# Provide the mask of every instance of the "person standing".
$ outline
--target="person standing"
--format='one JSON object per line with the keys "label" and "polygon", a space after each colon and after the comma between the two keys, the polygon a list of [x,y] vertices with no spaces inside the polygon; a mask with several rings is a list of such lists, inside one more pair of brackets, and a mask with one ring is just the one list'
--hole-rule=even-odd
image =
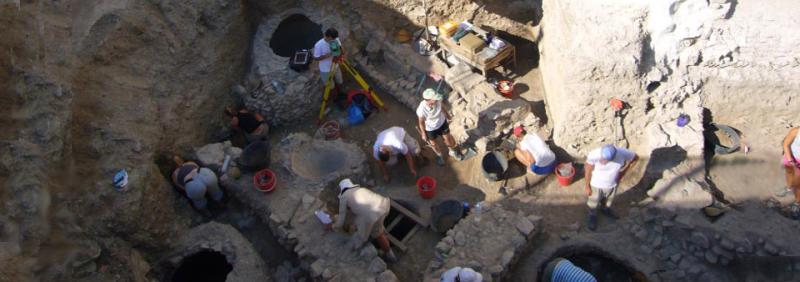
{"label": "person standing", "polygon": [[437,156],[436,160],[438,165],[443,166],[445,162],[443,155],[439,148],[436,138],[442,135],[445,145],[448,147],[450,156],[458,160],[464,159],[459,151],[457,151],[455,141],[449,130],[449,121],[451,118],[448,112],[444,109],[442,101],[443,95],[432,89],[428,88],[423,93],[423,100],[418,107],[416,111],[418,118],[418,127],[423,140],[429,143]]}
{"label": "person standing", "polygon": [[356,185],[348,178],[339,181],[340,194],[339,192],[339,215],[335,222],[325,227],[329,230],[341,230],[344,225],[349,210],[354,216],[353,221],[358,229],[351,239],[352,247],[354,250],[360,248],[371,238],[375,239],[383,252],[387,262],[394,262],[397,260],[395,255],[391,248],[384,226],[384,221],[390,210],[391,203],[389,199],[360,186]]}
{"label": "person standing", "polygon": [[417,173],[415,165],[414,158],[419,155],[421,150],[417,141],[413,138],[401,127],[394,126],[387,129],[379,133],[376,141],[373,147],[373,157],[377,160],[384,177],[386,183],[390,182],[390,176],[388,172],[387,166],[391,166],[397,163],[399,155],[403,155],[405,158],[412,176],[416,177]]}
{"label": "person standing", "polygon": [[590,152],[587,157],[585,168],[585,174],[586,182],[585,191],[588,197],[587,203],[589,210],[587,228],[595,231],[597,223],[597,211],[598,209],[609,217],[618,218],[610,208],[617,190],[618,183],[627,171],[638,159],[636,154],[626,149],[607,144]]}
{"label": "person standing", "polygon": [[[337,30],[333,28],[329,28],[324,33],[324,37],[315,43],[313,51],[313,56],[315,60],[319,61],[320,76],[324,86],[327,82],[335,60],[338,60],[344,53],[341,43],[339,39],[339,34]],[[337,94],[340,92],[340,86],[343,82],[341,70],[340,68],[335,68],[334,73],[334,89]]]}
{"label": "person standing", "polygon": [[517,148],[514,151],[515,158],[524,165],[531,172],[538,175],[546,175],[553,172],[557,164],[555,155],[549,147],[539,136],[534,133],[526,133],[522,125],[521,125],[514,128],[513,135],[519,140]]}
{"label": "person standing", "polygon": [[800,174],[800,136],[798,133],[798,128],[792,128],[785,137],[783,141],[783,156],[782,161],[785,171],[786,187],[781,191],[777,193],[777,196],[781,197],[785,196],[792,191],[795,197],[795,201],[791,206],[792,217],[796,219],[800,219],[800,189],[798,189]]}

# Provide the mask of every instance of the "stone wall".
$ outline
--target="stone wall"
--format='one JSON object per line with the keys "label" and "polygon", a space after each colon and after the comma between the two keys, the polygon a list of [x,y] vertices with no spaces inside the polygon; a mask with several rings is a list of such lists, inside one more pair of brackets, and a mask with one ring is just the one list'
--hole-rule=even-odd
{"label": "stone wall", "polygon": [[541,231],[538,227],[541,217],[533,215],[527,216],[504,209],[500,204],[496,203],[486,207],[480,214],[471,214],[462,220],[452,229],[447,231],[447,235],[436,245],[435,256],[428,266],[425,275],[425,281],[439,281],[440,275],[452,267],[468,267],[482,274],[484,281],[502,281],[503,277],[516,262],[529,245],[534,235]]}
{"label": "stone wall", "polygon": [[[747,134],[763,145],[761,136],[770,136],[766,141],[777,144],[784,129],[780,119],[791,120],[788,108],[794,108],[791,89],[797,89],[797,81],[792,79],[800,69],[794,49],[800,39],[793,35],[785,35],[781,27],[798,20],[785,13],[798,5],[790,1],[777,1],[764,6],[755,1],[725,1],[674,0],[649,3],[634,1],[621,1],[586,3],[582,1],[543,1],[545,14],[540,35],[541,63],[549,112],[554,123],[554,140],[572,154],[582,154],[602,143],[623,143],[642,153],[648,153],[654,149],[677,144],[686,149],[690,158],[702,154],[701,107],[709,107],[714,114],[714,121],[727,122],[742,129],[753,129]],[[608,100],[617,97],[631,105],[623,121],[625,140],[612,140],[615,121]],[[689,126],[680,129],[675,126],[675,120],[680,113],[688,114],[692,120]],[[753,100],[754,91],[764,99]],[[772,19],[765,24],[761,19],[766,17]]]}
{"label": "stone wall", "polygon": [[[70,280],[72,255],[38,264],[34,258],[50,252],[51,246],[43,243],[58,240],[66,253],[83,244],[84,236],[120,237],[138,247],[157,248],[166,244],[189,223],[180,217],[192,211],[182,202],[172,201],[175,195],[153,161],[155,151],[175,149],[182,145],[199,143],[225,121],[207,118],[231,100],[228,89],[243,73],[250,34],[244,5],[237,1],[135,1],[86,1],[80,2],[6,1],[0,4],[0,69],[0,92],[5,93],[0,120],[0,186],[7,187],[0,194],[0,214],[8,216],[1,240],[9,245],[1,249],[0,264],[4,265],[0,280],[34,280],[32,269],[36,269],[40,280]],[[129,270],[139,268],[124,266],[96,266],[87,273],[99,280],[114,280],[114,275],[131,275]],[[127,192],[119,193],[112,188],[111,177],[124,167],[131,175]],[[106,262],[132,260],[110,258]],[[113,250],[109,254],[126,253]]]}

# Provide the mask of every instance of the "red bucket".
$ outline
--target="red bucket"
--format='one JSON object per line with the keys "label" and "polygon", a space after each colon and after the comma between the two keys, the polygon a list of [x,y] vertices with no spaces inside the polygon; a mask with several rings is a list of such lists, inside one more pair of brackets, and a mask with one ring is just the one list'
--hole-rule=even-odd
{"label": "red bucket", "polygon": [[[557,177],[558,181],[560,185],[565,187],[570,185],[576,173],[576,170],[572,163],[563,163],[556,166],[555,173]],[[568,173],[562,173],[562,171],[568,171]]]}
{"label": "red bucket", "polygon": [[262,170],[257,172],[253,177],[253,182],[256,189],[262,192],[270,192],[274,190],[276,181],[276,176],[271,170],[267,169]]}
{"label": "red bucket", "polygon": [[512,81],[502,80],[497,83],[497,88],[500,93],[505,97],[508,98],[512,98],[513,93],[514,89],[514,85]]}
{"label": "red bucket", "polygon": [[426,176],[421,176],[416,183],[420,196],[425,199],[429,199],[433,198],[434,194],[435,194],[436,182],[432,177]]}

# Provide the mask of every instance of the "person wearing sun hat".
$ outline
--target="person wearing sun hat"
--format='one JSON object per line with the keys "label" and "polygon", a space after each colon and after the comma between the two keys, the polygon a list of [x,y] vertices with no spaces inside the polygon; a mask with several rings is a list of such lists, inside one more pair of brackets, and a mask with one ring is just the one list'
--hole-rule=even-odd
{"label": "person wearing sun hat", "polygon": [[598,209],[609,217],[616,218],[618,217],[609,209],[613,201],[618,183],[628,169],[635,163],[638,158],[636,154],[626,149],[617,147],[611,144],[607,144],[592,151],[588,154],[585,166],[585,180],[586,182],[585,191],[588,197],[587,203],[589,211],[587,227],[591,230],[595,230],[597,222],[596,212]]}
{"label": "person wearing sun hat", "polygon": [[456,143],[453,137],[450,133],[449,126],[449,121],[451,117],[444,107],[442,103],[444,96],[435,90],[428,88],[423,93],[423,100],[418,107],[416,111],[418,118],[418,127],[423,140],[430,144],[437,156],[437,164],[443,166],[445,163],[442,152],[439,148],[436,138],[442,135],[445,145],[448,147],[450,156],[458,160],[463,159],[463,155],[456,149]]}
{"label": "person wearing sun hat", "polygon": [[440,282],[483,282],[483,277],[481,273],[477,272],[471,268],[453,267],[442,274],[440,278]]}
{"label": "person wearing sun hat", "polygon": [[555,155],[549,147],[539,136],[534,133],[527,133],[522,125],[514,127],[513,134],[519,141],[517,147],[514,151],[515,158],[527,168],[531,172],[538,175],[546,175],[553,172],[557,164]]}
{"label": "person wearing sun hat", "polygon": [[391,204],[389,199],[353,183],[348,177],[339,182],[339,209],[338,217],[335,222],[325,226],[329,229],[341,230],[345,223],[347,215],[349,210],[353,215],[352,221],[356,224],[357,230],[351,239],[352,248],[355,250],[360,248],[371,238],[375,239],[384,254],[384,258],[389,262],[396,262],[396,257],[390,246],[384,225],[384,220],[389,213]]}

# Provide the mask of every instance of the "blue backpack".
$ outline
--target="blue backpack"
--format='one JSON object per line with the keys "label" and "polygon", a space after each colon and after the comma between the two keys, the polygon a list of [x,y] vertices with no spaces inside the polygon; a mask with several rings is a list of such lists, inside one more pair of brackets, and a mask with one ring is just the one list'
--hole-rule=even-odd
{"label": "blue backpack", "polygon": [[348,108],[347,110],[348,116],[348,124],[353,125],[362,124],[365,120],[365,118],[362,110],[360,106],[356,103],[352,103]]}

